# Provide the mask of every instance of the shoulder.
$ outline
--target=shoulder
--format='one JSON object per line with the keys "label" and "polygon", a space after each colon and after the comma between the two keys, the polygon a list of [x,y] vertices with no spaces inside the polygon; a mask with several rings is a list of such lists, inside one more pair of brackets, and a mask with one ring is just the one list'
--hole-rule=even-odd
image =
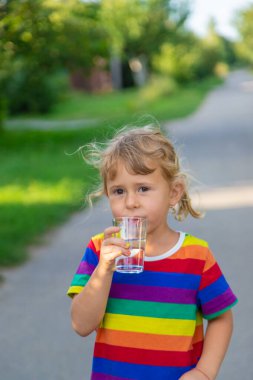
{"label": "shoulder", "polygon": [[185,237],[181,249],[182,247],[181,252],[185,258],[199,259],[200,260],[206,261],[210,253],[209,245],[207,241],[203,239],[197,237],[190,234],[185,234]]}
{"label": "shoulder", "polygon": [[198,246],[199,247],[207,248],[209,247],[208,242],[203,239],[197,237],[187,233],[186,232],[185,237],[183,244],[184,247]]}

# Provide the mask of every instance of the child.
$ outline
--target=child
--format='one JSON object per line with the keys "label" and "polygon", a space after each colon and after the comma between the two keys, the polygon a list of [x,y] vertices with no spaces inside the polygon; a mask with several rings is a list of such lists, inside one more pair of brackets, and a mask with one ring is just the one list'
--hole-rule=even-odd
{"label": "child", "polygon": [[[186,177],[180,170],[178,158],[170,141],[155,127],[148,127],[124,130],[117,134],[102,151],[95,147],[91,153],[101,174],[103,185],[100,192],[107,195],[113,217],[128,216],[147,217],[148,225],[144,272],[140,274],[123,274],[114,271],[115,258],[123,254],[127,256],[127,245],[116,234],[120,227],[109,227],[101,234],[94,236],[89,243],[68,292],[73,298],[71,310],[72,324],[75,331],[82,336],[88,336],[92,331],[97,330],[91,379],[96,380],[179,380],[215,380],[227,349],[232,332],[232,313],[230,309],[237,301],[205,241],[184,233],[172,230],[166,221],[169,210],[173,208],[176,218],[181,219],[189,214],[195,217],[201,216],[192,207],[188,192]],[[209,321],[204,338],[203,329],[203,317]]]}

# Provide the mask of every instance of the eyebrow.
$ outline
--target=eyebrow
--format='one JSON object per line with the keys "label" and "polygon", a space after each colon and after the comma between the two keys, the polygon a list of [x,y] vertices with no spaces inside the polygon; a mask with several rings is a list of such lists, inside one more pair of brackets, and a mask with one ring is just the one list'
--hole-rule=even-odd
{"label": "eyebrow", "polygon": [[[147,182],[139,182],[135,183],[132,185],[137,186],[149,186],[153,185],[153,183]],[[118,188],[125,187],[125,185],[118,183],[120,184],[113,185],[109,187],[108,186],[108,190],[112,190]]]}

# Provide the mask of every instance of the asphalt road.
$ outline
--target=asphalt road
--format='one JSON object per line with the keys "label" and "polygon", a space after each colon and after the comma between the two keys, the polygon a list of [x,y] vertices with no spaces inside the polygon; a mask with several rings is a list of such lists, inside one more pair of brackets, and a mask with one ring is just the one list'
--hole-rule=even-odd
{"label": "asphalt road", "polygon": [[[175,228],[187,231],[208,240],[228,280],[239,299],[239,304],[234,308],[235,324],[233,339],[218,379],[223,380],[253,379],[253,330],[250,323],[253,312],[253,303],[250,289],[252,285],[252,257],[253,233],[252,229],[253,207],[253,76],[243,71],[238,71],[231,74],[224,85],[213,91],[207,98],[197,113],[186,119],[167,124],[168,133],[175,142],[183,157],[183,164],[198,180],[198,187],[203,195],[199,202],[207,209],[205,218],[199,221],[191,218],[181,224],[171,221]],[[27,264],[17,269],[3,272],[7,281],[0,287],[0,380],[50,380],[89,379],[94,336],[84,339],[79,337],[71,330],[69,314],[70,301],[65,294],[85,246],[91,235],[104,229],[110,223],[111,217],[104,199],[91,210],[74,215],[65,225],[45,236],[43,245],[31,248],[32,258]]]}

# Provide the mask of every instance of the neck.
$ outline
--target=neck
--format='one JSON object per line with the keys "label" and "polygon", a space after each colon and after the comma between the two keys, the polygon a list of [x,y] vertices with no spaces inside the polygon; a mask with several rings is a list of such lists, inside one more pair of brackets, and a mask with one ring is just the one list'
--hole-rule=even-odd
{"label": "neck", "polygon": [[161,229],[161,230],[159,234],[157,232],[153,234],[152,233],[148,234],[146,246],[146,250],[145,251],[147,256],[151,256],[163,254],[164,253],[174,246],[177,242],[179,237],[179,233],[173,230],[167,225]]}

